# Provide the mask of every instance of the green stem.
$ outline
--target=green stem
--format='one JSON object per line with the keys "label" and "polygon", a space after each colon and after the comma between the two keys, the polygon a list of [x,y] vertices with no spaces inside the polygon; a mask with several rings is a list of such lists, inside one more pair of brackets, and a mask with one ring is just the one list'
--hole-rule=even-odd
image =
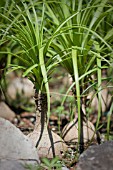
{"label": "green stem", "polygon": [[98,129],[99,123],[101,116],[101,109],[102,111],[101,106],[101,99],[102,101],[101,96],[101,78],[102,80],[101,73],[101,58],[97,58],[97,65],[98,69],[97,67],[97,72],[98,86],[98,116],[96,126],[96,131]]}
{"label": "green stem", "polygon": [[78,69],[77,56],[77,52],[76,47],[72,47],[72,58],[74,73],[74,77],[76,85],[76,89],[77,101],[78,115],[78,138],[79,152],[81,153],[83,150],[83,128],[82,124],[83,126],[82,118],[81,113],[82,115],[81,111],[81,107],[80,96],[80,91],[79,78]]}
{"label": "green stem", "polygon": [[113,102],[110,108],[110,110],[108,114],[107,125],[107,140],[109,140],[110,125],[111,116],[113,109]]}

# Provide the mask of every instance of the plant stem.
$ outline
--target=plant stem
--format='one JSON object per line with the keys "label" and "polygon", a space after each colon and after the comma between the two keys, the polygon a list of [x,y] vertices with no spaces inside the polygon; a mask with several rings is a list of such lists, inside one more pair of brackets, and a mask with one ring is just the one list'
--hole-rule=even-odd
{"label": "plant stem", "polygon": [[84,149],[83,136],[83,116],[81,111],[81,107],[80,94],[80,87],[79,80],[78,69],[77,56],[77,52],[76,47],[73,47],[72,50],[72,58],[73,64],[74,74],[74,78],[76,85],[76,89],[77,101],[78,115],[78,142],[80,155],[82,153]]}
{"label": "plant stem", "polygon": [[110,109],[110,110],[107,116],[108,116],[107,121],[107,140],[109,140],[110,127],[110,122],[111,116],[113,109],[113,104],[112,102]]}
{"label": "plant stem", "polygon": [[101,106],[102,108],[101,103],[102,99],[101,94],[101,89],[102,91],[101,86],[101,58],[97,58],[97,68],[98,66],[97,72],[98,86],[98,116],[96,126],[96,131],[98,129],[99,123],[101,117],[101,113],[102,109]]}
{"label": "plant stem", "polygon": [[47,97],[46,93],[42,92],[37,93],[35,90],[35,97],[36,111],[36,117],[35,130],[39,131],[40,129],[41,131],[40,136],[36,144],[36,147],[38,147],[38,145],[41,139],[44,129],[47,125],[46,126],[47,118]]}
{"label": "plant stem", "polygon": [[36,119],[35,128],[34,130],[36,131],[40,131],[40,135],[38,140],[36,144],[36,146],[37,148],[39,144],[41,139],[45,129],[45,133],[47,129],[48,134],[51,144],[53,155],[54,158],[55,156],[55,151],[53,138],[52,133],[47,124],[47,109],[48,111],[47,105],[48,107],[47,102],[47,96],[46,92],[40,91],[42,92],[39,92],[35,91],[35,96],[36,112]]}

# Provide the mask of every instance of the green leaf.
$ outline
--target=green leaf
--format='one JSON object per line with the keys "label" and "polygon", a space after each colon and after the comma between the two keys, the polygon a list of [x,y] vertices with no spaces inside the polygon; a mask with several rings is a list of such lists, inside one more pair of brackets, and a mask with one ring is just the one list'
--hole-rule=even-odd
{"label": "green leaf", "polygon": [[26,77],[34,68],[38,67],[38,64],[35,64],[33,65],[26,70],[23,74],[23,77]]}
{"label": "green leaf", "polygon": [[52,159],[51,162],[51,166],[55,166],[55,164],[59,159],[60,158],[56,157]]}
{"label": "green leaf", "polygon": [[9,67],[11,67],[7,72],[8,75],[9,73],[19,69],[21,69],[25,70],[25,67],[24,66],[20,66],[12,64],[10,64]]}
{"label": "green leaf", "polygon": [[49,159],[45,158],[43,158],[42,161],[46,166],[50,167],[50,163]]}

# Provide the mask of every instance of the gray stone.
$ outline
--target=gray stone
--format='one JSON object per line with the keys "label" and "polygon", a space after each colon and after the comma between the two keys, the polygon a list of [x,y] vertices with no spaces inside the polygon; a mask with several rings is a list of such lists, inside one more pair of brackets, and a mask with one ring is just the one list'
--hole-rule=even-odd
{"label": "gray stone", "polygon": [[24,165],[21,165],[23,164],[18,161],[10,160],[0,160],[0,170],[26,170],[24,167]]}
{"label": "gray stone", "polygon": [[111,170],[113,170],[113,141],[108,141],[100,145],[97,145],[91,146],[82,154],[81,155],[79,159],[79,161],[77,165],[77,170],[108,170],[106,169]]}
{"label": "gray stone", "polygon": [[4,118],[11,121],[14,119],[15,115],[15,114],[4,102],[0,102],[0,117]]}
{"label": "gray stone", "polygon": [[20,160],[21,162],[28,163],[38,163],[40,162],[39,159],[36,149],[32,144],[28,137],[24,135],[21,131],[12,124],[9,121],[2,118],[0,118],[0,160]]}

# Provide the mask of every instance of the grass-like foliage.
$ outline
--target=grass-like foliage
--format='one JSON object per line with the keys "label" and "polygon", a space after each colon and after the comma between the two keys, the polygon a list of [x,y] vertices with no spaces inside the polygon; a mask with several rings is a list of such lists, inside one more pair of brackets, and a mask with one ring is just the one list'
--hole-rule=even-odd
{"label": "grass-like foliage", "polygon": [[[93,87],[96,88],[98,95],[98,102],[99,100],[98,111],[97,127],[98,129],[99,122],[101,115],[101,86],[102,78],[101,73],[102,69],[105,69],[111,66],[110,59],[112,56],[113,51],[112,46],[112,41],[113,31],[112,24],[109,19],[109,18],[113,12],[113,8],[108,1],[102,0],[103,1],[98,0],[94,1],[94,0],[87,2],[82,0],[78,1],[69,1],[64,0],[60,1],[53,1],[47,4],[48,14],[51,19],[51,23],[54,28],[54,36],[50,39],[47,48],[51,42],[54,37],[54,41],[51,46],[56,52],[56,57],[59,61],[61,65],[65,68],[72,77],[73,83],[68,92],[75,86],[74,92],[76,100],[77,100],[78,116],[79,127],[78,131],[79,135],[79,143],[81,143],[82,123],[82,117],[81,108],[83,103],[86,107],[86,99],[89,89]],[[97,79],[96,87],[92,79],[92,75],[96,75]]]}
{"label": "grass-like foliage", "polygon": [[51,169],[55,170],[53,169],[61,170],[62,168],[62,164],[58,157],[56,157],[50,160],[46,158],[43,158],[42,160],[42,164],[41,162],[40,166],[26,165],[26,168],[29,170],[43,170],[44,169],[53,170]]}
{"label": "grass-like foliage", "polygon": [[[21,69],[25,72],[23,72],[23,77],[27,77],[33,82],[37,92],[41,91],[47,93],[48,101],[48,114],[50,110],[50,101],[49,88],[48,81],[51,70],[56,64],[55,61],[53,64],[54,58],[51,57],[51,53],[49,53],[49,47],[44,50],[50,34],[45,25],[47,25],[46,21],[45,8],[45,4],[42,2],[35,2],[31,0],[31,1],[27,2],[23,1],[20,1],[19,4],[13,1],[13,8],[11,12],[9,10],[9,14],[8,16],[3,14],[1,14],[2,18],[7,21],[8,25],[2,37],[2,42],[5,38],[16,43],[17,46],[19,46],[19,49],[15,50],[15,53],[10,52],[11,55],[15,57],[19,60],[19,65],[11,65],[12,69],[12,70]],[[5,9],[6,14],[7,13],[9,9]],[[42,52],[44,51],[45,53]]]}
{"label": "grass-like foliage", "polygon": [[[20,68],[24,70],[23,77],[27,76],[33,82],[37,92],[42,92],[47,94],[48,104],[48,116],[50,111],[49,79],[52,72],[54,68],[59,64],[66,69],[73,79],[73,83],[67,91],[66,96],[71,89],[72,89],[75,96],[78,112],[78,122],[79,126],[78,128],[79,138],[78,143],[81,145],[83,141],[82,136],[83,128],[82,126],[83,116],[81,111],[82,105],[86,105],[86,99],[88,94],[90,90],[94,89],[98,95],[98,116],[96,128],[98,129],[100,119],[101,115],[101,100],[102,102],[101,93],[102,73],[102,69],[106,69],[112,67],[113,47],[113,28],[112,24],[113,20],[113,7],[111,2],[107,0],[79,0],[75,1],[71,0],[57,0],[51,1],[47,0],[39,1],[28,0],[28,1],[21,0],[17,3],[14,1],[10,1],[12,2],[8,9],[5,4],[4,13],[0,13],[3,20],[3,24],[1,28],[2,31],[1,38],[2,36],[1,43],[8,41],[16,43],[16,47],[15,51],[7,52],[8,53],[20,60],[19,65],[12,65],[12,69],[20,69]],[[92,77],[95,74],[97,82],[96,83]],[[1,53],[7,53],[2,51]]]}

